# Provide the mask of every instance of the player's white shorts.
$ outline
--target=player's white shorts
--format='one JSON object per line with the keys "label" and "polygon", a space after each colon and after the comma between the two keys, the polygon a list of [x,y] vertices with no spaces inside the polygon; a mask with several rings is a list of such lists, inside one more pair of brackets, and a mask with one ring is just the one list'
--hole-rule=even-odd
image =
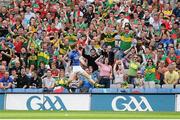
{"label": "player's white shorts", "polygon": [[75,73],[80,73],[80,74],[85,72],[84,68],[83,70],[81,66],[73,66],[72,68],[72,72]]}

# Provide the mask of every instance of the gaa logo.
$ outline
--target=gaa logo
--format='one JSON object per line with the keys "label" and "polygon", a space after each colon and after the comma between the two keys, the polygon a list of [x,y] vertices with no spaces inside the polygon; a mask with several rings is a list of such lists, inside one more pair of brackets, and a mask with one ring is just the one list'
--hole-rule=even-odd
{"label": "gaa logo", "polygon": [[44,96],[43,98],[38,96],[33,96],[31,97],[27,100],[27,101],[26,105],[28,110],[67,110],[65,106],[60,97],[56,96],[54,96],[53,100],[52,98],[48,96]]}
{"label": "gaa logo", "polygon": [[115,97],[112,101],[112,109],[115,111],[153,111],[153,110],[150,105],[147,99],[146,98],[142,96],[138,97],[129,96],[127,97],[122,96],[119,96]]}

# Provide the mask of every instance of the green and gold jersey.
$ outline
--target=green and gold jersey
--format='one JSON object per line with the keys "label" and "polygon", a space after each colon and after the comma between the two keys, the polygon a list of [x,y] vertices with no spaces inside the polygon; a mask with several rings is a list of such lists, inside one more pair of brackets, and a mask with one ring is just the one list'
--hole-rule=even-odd
{"label": "green and gold jersey", "polygon": [[127,34],[123,32],[124,33],[120,33],[120,39],[121,41],[120,48],[124,51],[130,48],[131,46],[134,35],[135,34],[131,33]]}
{"label": "green and gold jersey", "polygon": [[68,78],[64,77],[65,78],[61,78],[57,80],[56,81],[56,86],[61,86],[66,87],[68,82]]}
{"label": "green and gold jersey", "polygon": [[60,50],[59,51],[61,55],[65,55],[67,53],[69,53],[67,52],[71,50],[71,47],[68,45],[64,45],[63,43],[61,44],[60,45]]}
{"label": "green and gold jersey", "polygon": [[146,66],[145,73],[145,81],[155,81],[156,80],[156,76],[155,71],[156,73],[156,68],[153,64],[152,66]]}
{"label": "green and gold jersey", "polygon": [[115,35],[118,33],[113,32],[111,33],[103,33],[101,37],[102,40],[104,40],[104,43],[107,45],[111,45],[109,46],[115,47]]}
{"label": "green and gold jersey", "polygon": [[77,35],[73,33],[72,34],[68,33],[64,33],[65,39],[68,39],[69,41],[69,45],[74,45],[77,41]]}
{"label": "green and gold jersey", "polygon": [[28,58],[28,62],[29,66],[33,64],[36,66],[37,66],[37,55],[35,54],[31,54]]}

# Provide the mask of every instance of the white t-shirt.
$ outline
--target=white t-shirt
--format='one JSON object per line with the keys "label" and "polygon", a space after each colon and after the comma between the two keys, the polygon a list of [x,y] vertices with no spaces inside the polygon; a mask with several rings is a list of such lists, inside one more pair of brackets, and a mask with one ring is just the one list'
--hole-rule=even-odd
{"label": "white t-shirt", "polygon": [[51,87],[54,83],[55,85],[55,79],[51,77],[50,79],[46,77],[46,79],[45,77],[42,81],[42,84],[46,87]]}
{"label": "white t-shirt", "polygon": [[114,72],[114,83],[123,83],[124,82],[123,78],[124,80],[123,75],[125,73],[121,72],[121,73]]}
{"label": "white t-shirt", "polygon": [[129,23],[129,20],[126,18],[122,19],[120,19],[115,22],[120,23],[121,23],[123,28],[124,28],[126,23]]}
{"label": "white t-shirt", "polygon": [[28,13],[25,13],[25,18],[28,22],[33,16],[35,19],[36,15],[33,13],[32,12]]}

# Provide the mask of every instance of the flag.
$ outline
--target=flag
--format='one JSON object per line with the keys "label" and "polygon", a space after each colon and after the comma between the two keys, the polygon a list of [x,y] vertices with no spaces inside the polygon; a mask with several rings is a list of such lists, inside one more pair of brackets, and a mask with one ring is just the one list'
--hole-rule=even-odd
{"label": "flag", "polygon": [[47,66],[49,64],[50,56],[48,52],[39,52],[38,55],[38,64],[43,61]]}

